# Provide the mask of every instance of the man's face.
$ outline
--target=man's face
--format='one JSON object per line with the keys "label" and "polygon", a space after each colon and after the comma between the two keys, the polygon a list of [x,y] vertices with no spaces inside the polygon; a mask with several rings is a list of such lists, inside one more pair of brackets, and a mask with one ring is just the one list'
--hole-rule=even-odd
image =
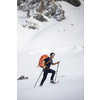
{"label": "man's face", "polygon": [[49,57],[52,59],[54,58],[55,54],[53,54]]}

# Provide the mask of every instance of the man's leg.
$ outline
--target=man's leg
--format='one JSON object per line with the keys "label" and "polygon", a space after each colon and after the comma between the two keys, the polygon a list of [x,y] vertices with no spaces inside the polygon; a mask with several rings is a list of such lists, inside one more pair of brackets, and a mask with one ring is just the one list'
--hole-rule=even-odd
{"label": "man's leg", "polygon": [[44,71],[43,78],[40,84],[41,87],[46,79],[48,73]]}
{"label": "man's leg", "polygon": [[51,80],[53,80],[55,73],[55,71],[51,69],[47,69],[48,74],[49,73],[52,73],[51,78]]}

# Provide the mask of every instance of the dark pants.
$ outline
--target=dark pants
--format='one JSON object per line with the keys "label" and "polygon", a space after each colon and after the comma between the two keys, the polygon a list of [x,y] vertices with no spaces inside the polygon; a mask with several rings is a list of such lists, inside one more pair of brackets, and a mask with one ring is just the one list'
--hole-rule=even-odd
{"label": "dark pants", "polygon": [[51,78],[51,80],[53,80],[55,73],[55,71],[51,69],[47,68],[42,70],[44,71],[43,77],[41,81],[40,86],[42,86],[44,82],[45,81],[48,74],[48,73],[52,73]]}

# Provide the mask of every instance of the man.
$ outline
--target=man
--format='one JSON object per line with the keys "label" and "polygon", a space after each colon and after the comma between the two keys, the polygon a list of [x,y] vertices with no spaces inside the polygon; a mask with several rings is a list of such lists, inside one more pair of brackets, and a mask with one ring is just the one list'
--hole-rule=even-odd
{"label": "man", "polygon": [[[44,73],[43,74],[43,79],[41,81],[40,86],[42,86],[44,82],[45,81],[48,74],[48,73],[52,73],[50,81],[52,83],[54,83],[53,79],[55,74],[55,71],[51,69],[50,68],[51,65],[55,65],[60,63],[59,62],[55,63],[54,64],[52,59],[54,58],[55,54],[56,53],[52,53],[49,55],[51,56],[43,60],[42,64]],[[44,67],[44,65],[45,65],[45,66]]]}

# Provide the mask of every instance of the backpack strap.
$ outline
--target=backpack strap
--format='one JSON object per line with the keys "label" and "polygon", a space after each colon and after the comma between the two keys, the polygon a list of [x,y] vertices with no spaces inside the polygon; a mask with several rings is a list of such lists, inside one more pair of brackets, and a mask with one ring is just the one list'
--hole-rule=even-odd
{"label": "backpack strap", "polygon": [[44,64],[49,64],[47,63],[51,62],[50,58],[49,61],[46,63]]}
{"label": "backpack strap", "polygon": [[48,68],[46,65],[47,64],[52,61],[50,60],[50,58],[49,60],[46,64],[45,62],[45,68],[46,66]]}

